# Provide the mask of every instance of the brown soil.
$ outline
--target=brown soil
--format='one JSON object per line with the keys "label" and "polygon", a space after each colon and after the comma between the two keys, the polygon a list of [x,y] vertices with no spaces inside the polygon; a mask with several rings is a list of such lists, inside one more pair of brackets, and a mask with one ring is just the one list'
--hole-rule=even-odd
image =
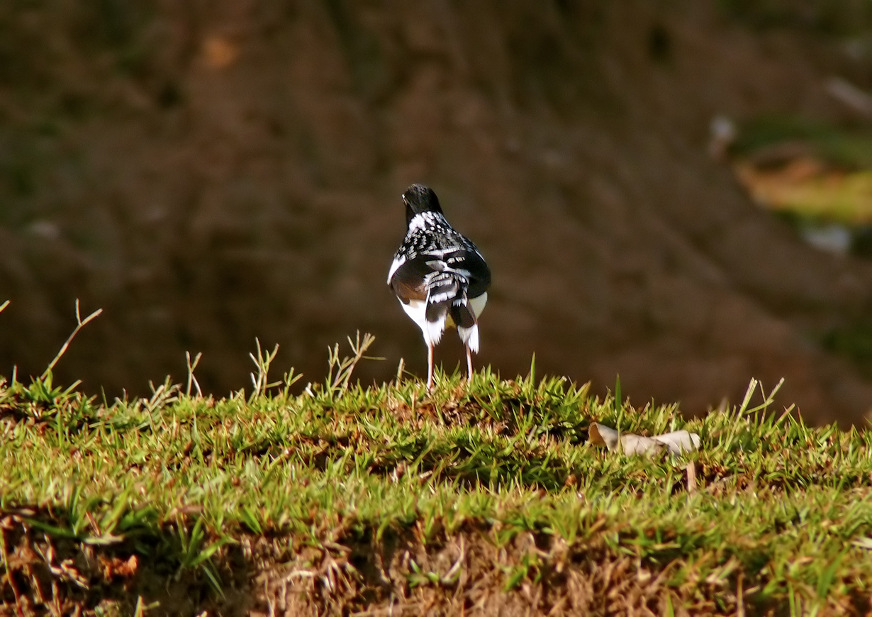
{"label": "brown soil", "polygon": [[[734,615],[740,606],[755,615],[777,615],[777,607],[754,602],[752,588],[760,583],[751,574],[744,580],[735,576],[706,580],[684,565],[683,583],[677,587],[670,580],[670,562],[644,560],[611,551],[597,535],[571,543],[544,533],[525,532],[498,542],[499,531],[478,522],[449,535],[436,530],[426,541],[418,527],[399,535],[389,529],[377,541],[371,533],[341,533],[337,539],[314,547],[301,538],[245,536],[217,552],[211,562],[221,582],[221,593],[214,591],[202,570],[180,569],[162,558],[167,549],[159,543],[150,543],[148,558],[128,540],[114,545],[87,545],[61,539],[52,540],[10,513],[5,516],[2,530],[9,575],[0,586],[0,613],[20,615],[134,613],[169,615],[285,615],[289,617],[325,615],[484,615],[525,616],[569,614],[600,615],[660,615],[672,608],[676,615]],[[863,614],[862,598],[854,605],[829,606],[820,614]]]}
{"label": "brown soil", "polygon": [[[220,394],[247,385],[254,339],[281,345],[278,367],[295,366],[316,382],[326,372],[326,347],[359,329],[377,335],[375,352],[388,360],[360,367],[363,379],[390,379],[402,355],[419,375],[424,365],[423,343],[384,285],[389,260],[404,230],[399,193],[416,180],[436,187],[450,220],[476,240],[491,264],[495,283],[482,324],[482,362],[509,376],[526,370],[535,351],[537,368],[607,388],[619,373],[624,391],[636,400],[680,401],[688,414],[740,397],[752,375],[770,386],[785,375],[784,405],[796,400],[807,419],[860,422],[872,404],[872,385],[854,366],[822,349],[821,341],[864,320],[872,307],[872,265],[819,253],[804,244],[784,225],[756,208],[728,166],[707,156],[708,124],[716,113],[741,119],[765,112],[802,114],[836,122],[853,120],[850,111],[828,95],[823,81],[834,74],[869,88],[870,58],[848,54],[835,34],[860,25],[848,2],[841,11],[767,3],[767,9],[725,10],[728,3],[558,2],[547,4],[340,3],[158,2],[146,8],[109,0],[52,7],[16,2],[0,6],[0,155],[0,295],[13,301],[0,318],[0,367],[40,374],[72,327],[74,298],[106,312],[78,338],[57,371],[66,382],[81,378],[88,391],[139,392],[168,373],[185,379],[184,351],[205,353],[197,375],[204,388]],[[437,353],[449,368],[461,358],[459,344],[450,340]]]}

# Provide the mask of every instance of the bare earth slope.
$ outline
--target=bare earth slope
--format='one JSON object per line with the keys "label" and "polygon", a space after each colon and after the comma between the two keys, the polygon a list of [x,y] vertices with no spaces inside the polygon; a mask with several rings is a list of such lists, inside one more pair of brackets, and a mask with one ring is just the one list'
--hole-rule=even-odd
{"label": "bare earth slope", "polygon": [[[692,414],[742,392],[753,375],[770,384],[785,375],[784,404],[796,400],[807,419],[859,422],[872,405],[872,388],[854,366],[823,351],[820,342],[832,329],[848,328],[872,309],[872,266],[816,252],[752,204],[728,168],[706,155],[708,123],[718,112],[741,118],[765,112],[790,112],[837,120],[847,112],[827,96],[823,81],[835,73],[857,80],[872,72],[840,52],[837,42],[798,18],[764,29],[700,3],[596,2],[528,6],[426,3],[373,4],[216,2],[206,8],[165,0],[149,11],[114,2],[51,9],[8,4],[0,12],[0,134],[0,298],[13,301],[0,320],[0,372],[40,373],[72,326],[73,299],[106,312],[81,335],[58,369],[63,380],[84,379],[85,388],[138,391],[169,373],[184,377],[184,351],[205,352],[197,374],[203,387],[220,393],[246,385],[254,339],[282,345],[278,363],[321,378],[328,346],[360,328],[377,335],[376,352],[388,359],[362,368],[365,378],[389,379],[402,355],[419,375],[424,365],[423,343],[384,285],[388,262],[404,231],[400,192],[411,182],[427,182],[438,191],[449,219],[480,246],[494,271],[494,285],[483,323],[481,360],[508,375],[525,370],[534,351],[538,368],[606,388],[619,376],[632,399],[678,400]],[[460,359],[460,346],[450,339],[437,352],[448,368]]]}

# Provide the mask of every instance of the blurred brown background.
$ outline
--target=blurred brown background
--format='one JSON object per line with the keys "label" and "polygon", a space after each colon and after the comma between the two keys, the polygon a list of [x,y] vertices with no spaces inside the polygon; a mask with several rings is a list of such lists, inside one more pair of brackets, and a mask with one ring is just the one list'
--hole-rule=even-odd
{"label": "blurred brown background", "polygon": [[[623,391],[636,403],[678,401],[688,414],[739,398],[753,375],[770,387],[787,377],[780,403],[797,402],[807,418],[861,423],[872,405],[869,367],[825,345],[830,336],[868,322],[872,301],[872,262],[821,252],[805,244],[789,226],[755,205],[729,165],[708,153],[711,118],[723,113],[738,121],[760,114],[799,114],[841,124],[869,121],[824,86],[834,76],[872,90],[872,52],[846,47],[872,25],[868,2],[670,2],[594,0],[583,2],[422,2],[101,0],[92,2],[10,0],[0,6],[0,298],[13,301],[0,318],[0,375],[40,373],[73,327],[76,297],[86,314],[101,306],[105,313],[83,331],[55,371],[65,383],[81,378],[87,391],[141,393],[168,374],[185,379],[185,350],[205,354],[197,373],[202,387],[219,395],[247,385],[255,336],[267,347],[280,343],[275,376],[293,366],[314,382],[324,379],[327,347],[359,329],[377,335],[373,353],[387,359],[360,367],[362,380],[390,380],[402,356],[419,376],[426,366],[423,341],[385,286],[387,267],[405,229],[400,193],[413,181],[433,185],[451,222],[474,239],[492,266],[494,283],[482,324],[482,362],[507,377],[527,372],[534,351],[538,372],[560,373],[604,391],[620,373]],[[440,346],[436,357],[452,369],[463,353],[453,334]]]}

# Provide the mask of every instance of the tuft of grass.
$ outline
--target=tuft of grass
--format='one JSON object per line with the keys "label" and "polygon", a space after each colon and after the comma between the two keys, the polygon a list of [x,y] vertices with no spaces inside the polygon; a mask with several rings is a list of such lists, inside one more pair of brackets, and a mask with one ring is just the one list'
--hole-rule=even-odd
{"label": "tuft of grass", "polygon": [[[347,359],[333,351],[327,380],[292,395],[293,370],[277,383],[266,376],[278,353],[257,348],[252,390],[219,400],[166,381],[148,398],[100,403],[52,384],[50,372],[25,385],[0,381],[0,548],[5,575],[0,581],[0,607],[27,606],[66,613],[100,604],[106,610],[143,614],[187,602],[185,611],[229,611],[243,592],[252,606],[270,606],[286,598],[295,612],[357,612],[379,607],[414,612],[429,601],[472,614],[476,597],[487,606],[523,606],[536,615],[573,605],[583,612],[674,611],[679,605],[692,614],[774,614],[813,611],[823,615],[862,611],[872,583],[872,462],[869,432],[806,425],[792,407],[776,411],[775,394],[753,380],[742,403],[700,419],[685,419],[675,405],[632,407],[617,382],[614,396],[595,398],[587,387],[559,377],[520,377],[505,380],[485,367],[467,385],[458,374],[442,375],[431,395],[415,379],[365,387],[353,381],[351,372],[372,345],[371,336],[356,336]],[[610,453],[587,445],[589,423],[600,422],[643,435],[687,428],[703,437],[700,451],[658,459]],[[692,462],[696,470],[695,490],[687,491],[685,467]],[[759,388],[762,404],[751,403]]]}

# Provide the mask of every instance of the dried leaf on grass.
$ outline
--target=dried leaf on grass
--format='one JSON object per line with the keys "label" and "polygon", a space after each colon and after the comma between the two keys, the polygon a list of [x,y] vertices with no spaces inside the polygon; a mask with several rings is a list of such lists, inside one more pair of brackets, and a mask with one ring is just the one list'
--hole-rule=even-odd
{"label": "dried leaf on grass", "polygon": [[595,445],[606,448],[610,451],[618,451],[627,454],[642,454],[648,456],[654,456],[667,451],[674,454],[679,454],[697,450],[700,446],[700,438],[698,434],[684,430],[672,432],[652,437],[647,437],[629,433],[622,433],[608,426],[598,423],[592,423],[589,429],[590,442]]}

